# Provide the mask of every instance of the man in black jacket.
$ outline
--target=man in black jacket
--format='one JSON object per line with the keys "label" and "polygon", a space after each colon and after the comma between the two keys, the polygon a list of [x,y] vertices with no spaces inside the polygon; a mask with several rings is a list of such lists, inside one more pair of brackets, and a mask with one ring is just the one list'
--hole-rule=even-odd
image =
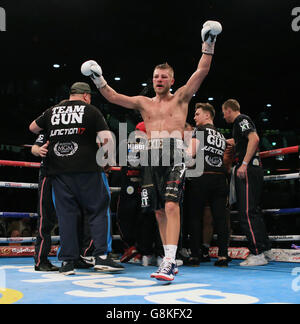
{"label": "man in black jacket", "polygon": [[66,275],[74,274],[74,263],[79,257],[79,248],[77,232],[78,219],[84,209],[89,220],[91,235],[94,245],[95,269],[102,271],[112,271],[123,270],[124,268],[109,258],[108,253],[111,249],[110,216],[109,212],[110,200],[110,191],[105,173],[97,163],[96,159],[98,148],[96,141],[96,134],[100,143],[107,141],[111,144],[113,140],[103,116],[97,108],[91,105],[91,89],[87,83],[77,82],[71,86],[69,100],[48,109],[39,117],[30,124],[30,130],[36,134],[44,131],[49,141],[47,157],[48,175],[52,177],[52,182],[54,195],[53,199],[59,223],[61,247],[58,258],[63,261],[60,272]]}
{"label": "man in black jacket", "polygon": [[235,187],[237,206],[240,216],[240,221],[241,227],[248,239],[250,254],[246,260],[239,265],[244,266],[250,266],[263,265],[267,264],[270,257],[270,244],[259,204],[260,204],[263,187],[263,171],[259,155],[259,137],[257,133],[255,125],[249,116],[240,113],[240,104],[234,99],[229,99],[222,104],[222,109],[226,123],[233,123],[233,138],[228,141],[235,146],[235,153],[236,167],[233,175],[235,183]]}

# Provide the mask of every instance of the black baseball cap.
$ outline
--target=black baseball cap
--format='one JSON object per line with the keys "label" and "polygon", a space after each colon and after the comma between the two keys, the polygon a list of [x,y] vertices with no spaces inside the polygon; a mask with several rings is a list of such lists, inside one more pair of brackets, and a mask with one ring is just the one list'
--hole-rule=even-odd
{"label": "black baseball cap", "polygon": [[70,89],[70,94],[83,94],[85,93],[92,94],[91,88],[90,88],[89,84],[88,84],[84,82],[77,82],[73,84]]}

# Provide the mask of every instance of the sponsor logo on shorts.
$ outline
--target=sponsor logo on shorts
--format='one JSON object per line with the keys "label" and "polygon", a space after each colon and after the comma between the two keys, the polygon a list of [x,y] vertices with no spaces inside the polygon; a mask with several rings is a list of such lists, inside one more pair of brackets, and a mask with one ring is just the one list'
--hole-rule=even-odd
{"label": "sponsor logo on shorts", "polygon": [[128,186],[126,190],[127,194],[132,195],[134,192],[134,187],[132,186]]}
{"label": "sponsor logo on shorts", "polygon": [[[191,139],[193,132],[184,131],[184,137],[182,140],[182,132],[178,131],[174,131],[170,133],[166,131],[152,131],[150,140],[145,133],[133,131],[128,137],[127,123],[119,123],[119,139],[117,140],[114,134],[110,132],[107,138],[96,139],[99,143],[106,143],[98,149],[96,156],[96,160],[99,166],[103,167],[108,166],[116,166],[116,157],[118,154],[118,166],[130,166],[134,167],[143,166],[152,166],[150,167],[162,166],[181,167],[180,173],[180,177],[184,177],[185,172],[187,177],[198,177],[203,174],[204,166],[204,152],[203,148],[204,138],[204,131],[197,131],[195,137],[200,142],[196,155],[193,157],[187,155],[186,151],[188,139]],[[216,143],[222,146],[225,141],[219,136]],[[193,169],[186,169],[187,161],[192,161]],[[117,154],[116,144],[119,143],[118,150]]]}
{"label": "sponsor logo on shorts", "polygon": [[147,207],[149,206],[149,202],[148,191],[147,189],[142,189],[141,193],[142,207]]}

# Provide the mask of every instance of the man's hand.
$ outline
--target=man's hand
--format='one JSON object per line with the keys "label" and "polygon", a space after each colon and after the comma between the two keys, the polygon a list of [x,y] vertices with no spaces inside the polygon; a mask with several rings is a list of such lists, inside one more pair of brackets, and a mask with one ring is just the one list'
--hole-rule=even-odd
{"label": "man's hand", "polygon": [[227,145],[234,146],[235,146],[235,142],[233,138],[228,139],[226,141]]}
{"label": "man's hand", "polygon": [[246,176],[247,170],[247,166],[246,164],[242,164],[238,169],[237,171],[237,175],[239,178],[244,179]]}
{"label": "man's hand", "polygon": [[86,76],[90,76],[90,77],[98,89],[105,87],[107,83],[103,77],[102,74],[102,70],[101,68],[96,61],[90,60],[85,62],[84,62],[81,67],[81,73]]}
{"label": "man's hand", "polygon": [[214,49],[217,35],[221,33],[222,31],[222,26],[219,22],[215,21],[208,21],[204,23],[201,33],[203,44],[202,49],[202,53],[210,55],[214,55]]}
{"label": "man's hand", "polygon": [[43,158],[46,157],[46,156],[48,152],[49,141],[47,141],[44,145],[39,148],[39,156]]}

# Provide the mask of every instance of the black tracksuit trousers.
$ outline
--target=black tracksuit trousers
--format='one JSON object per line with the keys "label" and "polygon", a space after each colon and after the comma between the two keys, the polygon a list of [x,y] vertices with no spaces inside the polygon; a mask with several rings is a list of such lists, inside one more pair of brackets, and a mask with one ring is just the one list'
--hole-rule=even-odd
{"label": "black tracksuit trousers", "polygon": [[38,193],[38,206],[37,210],[38,212],[37,233],[37,237],[35,245],[35,253],[34,257],[36,265],[38,266],[42,263],[46,263],[51,247],[51,233],[56,223],[56,214],[52,198],[52,183],[51,178],[47,177],[40,176],[39,180]]}
{"label": "black tracksuit trousers", "polygon": [[225,174],[203,174],[201,177],[191,178],[189,182],[189,190],[188,197],[185,197],[189,206],[187,225],[187,229],[190,236],[190,243],[191,253],[193,257],[200,257],[200,248],[202,244],[202,217],[204,209],[207,204],[211,207],[214,223],[214,229],[218,236],[217,243],[219,249],[218,256],[221,257],[228,257],[228,226],[227,221],[226,206],[228,194],[228,188],[227,179]]}
{"label": "black tracksuit trousers", "polygon": [[239,166],[236,167],[235,172],[235,186],[237,202],[237,206],[240,217],[240,225],[249,242],[249,249],[252,254],[257,255],[271,248],[271,244],[267,235],[266,229],[260,207],[263,188],[263,170],[261,167],[257,166],[248,165],[246,176],[244,179],[237,177],[236,173]]}
{"label": "black tracksuit trousers", "polygon": [[94,172],[88,172],[86,173],[77,173],[63,174],[55,176],[52,181],[54,195],[53,199],[55,206],[59,224],[61,249],[58,256],[59,260],[66,261],[77,260],[80,253],[78,239],[78,221],[81,216],[83,211],[88,219],[91,237],[93,241],[94,249],[93,255],[97,256],[106,254],[111,251],[111,245],[112,241],[111,234],[111,223],[109,205],[110,207],[110,192],[107,180],[104,173]]}

